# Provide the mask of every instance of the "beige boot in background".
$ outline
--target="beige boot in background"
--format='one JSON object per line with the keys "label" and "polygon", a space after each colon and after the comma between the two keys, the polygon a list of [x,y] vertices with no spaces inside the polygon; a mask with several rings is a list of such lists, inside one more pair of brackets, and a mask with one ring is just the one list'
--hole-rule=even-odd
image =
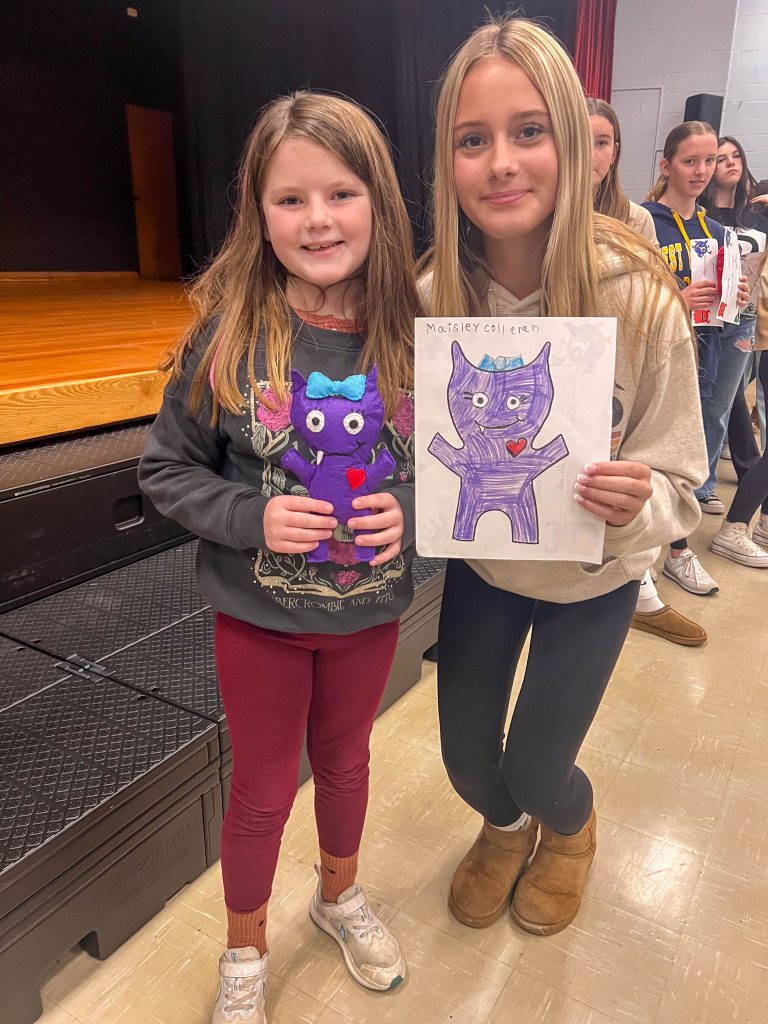
{"label": "beige boot in background", "polygon": [[538,820],[532,819],[525,828],[510,832],[497,829],[485,822],[477,839],[454,873],[449,896],[449,908],[454,917],[470,927],[484,928],[496,921],[508,907],[511,893],[533,850],[537,839]]}
{"label": "beige boot in background", "polygon": [[541,825],[541,842],[530,864],[519,880],[512,899],[510,910],[513,920],[523,929],[534,934],[545,935],[553,934],[565,928],[575,917],[581,904],[586,879],[596,851],[596,815],[593,807],[588,823],[575,836],[563,836]]}

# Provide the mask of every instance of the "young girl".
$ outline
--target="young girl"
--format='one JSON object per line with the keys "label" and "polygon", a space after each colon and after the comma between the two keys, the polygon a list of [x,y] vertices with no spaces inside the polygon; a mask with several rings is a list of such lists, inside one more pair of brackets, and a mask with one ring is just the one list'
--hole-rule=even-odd
{"label": "young girl", "polygon": [[[592,178],[594,207],[597,212],[620,220],[635,230],[654,247],[658,246],[653,219],[648,211],[628,199],[621,186],[618,170],[621,150],[621,136],[619,120],[611,105],[602,99],[588,98],[587,105],[594,146]],[[706,642],[707,636],[703,628],[660,600],[650,568],[641,581],[637,605],[632,621],[632,627],[684,646],[699,646]]]}
{"label": "young girl", "polygon": [[277,100],[264,110],[245,147],[235,220],[222,249],[192,289],[198,320],[172,359],[172,377],[139,470],[142,487],[160,509],[200,536],[199,587],[217,612],[215,637],[218,674],[234,752],[232,790],[223,828],[221,860],[229,930],[212,1024],[243,1020],[265,1024],[266,914],[283,830],[294,800],[304,733],[314,776],[320,853],[319,882],[309,910],[312,920],[339,943],[351,976],[369,989],[390,990],[404,980],[406,964],[396,941],[374,913],[356,880],[357,857],[367,804],[370,729],[394,658],[399,617],[412,599],[410,567],[414,529],[412,422],[412,324],[418,301],[412,264],[410,227],[387,146],[373,122],[354,103],[306,91]]}
{"label": "young girl", "polygon": [[[457,919],[476,928],[489,925],[505,911],[513,891],[511,915],[523,929],[545,935],[566,927],[577,912],[595,849],[596,822],[590,781],[575,763],[629,629],[641,579],[660,544],[697,525],[700,513],[692,490],[704,477],[706,465],[697,394],[693,344],[687,314],[671,278],[652,248],[627,226],[592,212],[592,142],[581,85],[566,52],[544,29],[529,21],[511,18],[479,28],[455,55],[442,82],[437,109],[434,251],[422,292],[432,315],[618,316],[613,450],[616,461],[587,465],[573,495],[585,510],[607,522],[603,565],[587,567],[576,562],[449,561],[440,629],[439,706],[443,756],[454,788],[485,819],[480,835],[454,874],[448,902]],[[529,629],[532,635],[525,676],[507,735],[503,741],[512,680]],[[542,838],[529,865],[540,828]]]}
{"label": "young girl", "polygon": [[[768,554],[755,541],[768,546],[768,451],[761,457],[756,444],[743,388],[738,381],[728,423],[728,435],[731,457],[739,479],[739,485],[731,507],[711,545],[713,551],[738,563],[757,568],[768,568]],[[714,176],[701,198],[709,217],[737,232],[743,255],[765,254],[768,235],[768,220],[748,204],[756,182],[749,170],[743,147],[735,138],[728,136],[719,139]],[[757,311],[756,301],[752,301],[742,312],[738,332],[740,350],[754,348]],[[756,359],[755,371],[758,379],[758,391],[768,389],[768,360]],[[750,536],[749,525],[755,512],[762,505],[762,515]],[[746,359],[748,369],[752,353],[748,351]]]}
{"label": "young girl", "polygon": [[[644,204],[653,217],[662,256],[678,279],[685,302],[690,310],[707,310],[720,295],[716,283],[705,281],[691,283],[691,239],[713,237],[721,248],[724,243],[724,228],[705,214],[697,201],[713,176],[717,158],[717,137],[710,124],[689,120],[669,132],[660,164],[660,176]],[[748,333],[740,324],[721,328],[698,326],[700,396],[710,475],[696,495],[703,510],[711,514],[721,514],[725,508],[714,492],[718,462],[736,389],[743,376],[749,348]],[[718,591],[717,582],[706,572],[684,538],[673,541],[663,572],[691,593],[707,596]],[[748,299],[747,280],[743,277],[739,300],[745,306]]]}

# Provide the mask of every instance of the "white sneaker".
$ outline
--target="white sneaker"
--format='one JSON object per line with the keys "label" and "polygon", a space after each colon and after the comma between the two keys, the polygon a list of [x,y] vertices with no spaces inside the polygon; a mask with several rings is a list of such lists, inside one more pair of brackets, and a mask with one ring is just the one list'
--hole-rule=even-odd
{"label": "white sneaker", "polygon": [[750,537],[747,524],[743,523],[731,523],[725,520],[716,534],[711,544],[711,550],[716,553],[733,561],[749,567],[768,569],[768,553],[754,543]]}
{"label": "white sneaker", "polygon": [[721,458],[728,461],[732,461],[732,458],[729,445],[727,441],[723,445],[720,457]]}
{"label": "white sneaker", "polygon": [[[404,957],[397,942],[386,927],[375,915],[370,907],[366,894],[356,883],[340,894],[336,903],[326,903],[322,898],[320,881],[317,888],[309,908],[310,917],[316,925],[338,942],[348,969],[357,982],[365,987],[380,991],[392,990],[404,981],[406,972]],[[316,865],[315,870],[320,876],[320,870]]]}
{"label": "white sneaker", "polygon": [[707,596],[716,593],[719,589],[715,580],[705,571],[694,552],[686,548],[683,553],[675,558],[670,555],[666,557],[663,568],[663,574],[669,578],[674,580],[684,589],[693,594]]}
{"label": "white sneaker", "polygon": [[238,949],[227,949],[219,960],[220,986],[218,995],[213,1011],[210,1024],[229,1024],[233,1022],[246,1021],[252,1024],[268,1024],[265,1009],[265,993],[268,964],[268,952],[261,958],[256,947],[246,947]]}
{"label": "white sneaker", "polygon": [[762,513],[752,531],[752,541],[768,548],[768,515]]}

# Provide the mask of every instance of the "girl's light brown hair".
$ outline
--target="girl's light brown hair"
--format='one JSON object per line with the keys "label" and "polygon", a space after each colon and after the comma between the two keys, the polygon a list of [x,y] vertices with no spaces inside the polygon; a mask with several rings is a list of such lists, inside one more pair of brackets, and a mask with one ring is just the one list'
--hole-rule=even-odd
{"label": "girl's light brown hair", "polygon": [[595,98],[586,98],[588,116],[602,116],[611,124],[616,150],[615,157],[605,177],[599,185],[593,202],[595,211],[626,223],[628,222],[630,208],[628,199],[621,186],[618,169],[621,152],[621,132],[619,120],[612,106],[603,99]]}
{"label": "girl's light brown hair", "polygon": [[388,146],[372,119],[354,102],[323,93],[299,92],[277,99],[265,107],[247,141],[240,166],[238,199],[233,223],[217,255],[188,291],[197,318],[163,366],[178,377],[190,351],[199,344],[200,329],[218,319],[194,376],[190,398],[191,409],[199,411],[213,365],[213,421],[220,406],[236,414],[245,402],[236,377],[243,354],[247,354],[249,381],[255,393],[262,398],[253,370],[256,345],[264,344],[267,375],[277,404],[287,401],[292,339],[290,312],[285,293],[287,274],[265,236],[261,200],[267,167],[278,145],[289,137],[312,141],[336,155],[369,189],[372,211],[372,236],[369,254],[361,271],[356,320],[365,326],[365,340],[358,369],[366,373],[377,362],[380,389],[388,415],[394,408],[400,388],[412,385],[413,321],[418,305],[413,264],[411,230]]}
{"label": "girl's light brown hair", "polygon": [[631,277],[629,295],[614,300],[620,304],[615,313],[629,321],[639,339],[648,343],[671,305],[676,304],[691,323],[673,277],[655,248],[622,222],[594,212],[592,188],[593,142],[582,85],[566,52],[546,29],[524,18],[505,16],[478,28],[453,56],[441,81],[436,111],[436,142],[433,205],[434,244],[421,265],[431,274],[429,313],[434,316],[482,315],[489,274],[484,263],[482,235],[460,211],[453,176],[454,126],[460,91],[467,74],[481,61],[491,58],[510,60],[520,67],[543,97],[551,119],[559,166],[557,197],[542,267],[541,314],[555,316],[594,316],[612,306],[614,290],[610,280],[601,273],[601,261],[616,258],[629,270],[643,271]]}
{"label": "girl's light brown hair", "polygon": [[[711,134],[717,139],[717,135],[713,127],[707,122],[693,120],[684,122],[672,129],[666,138],[663,153],[663,158],[670,163],[676,154],[681,143],[690,137]],[[646,197],[646,202],[659,201],[666,191],[668,182],[667,177],[661,173]]]}

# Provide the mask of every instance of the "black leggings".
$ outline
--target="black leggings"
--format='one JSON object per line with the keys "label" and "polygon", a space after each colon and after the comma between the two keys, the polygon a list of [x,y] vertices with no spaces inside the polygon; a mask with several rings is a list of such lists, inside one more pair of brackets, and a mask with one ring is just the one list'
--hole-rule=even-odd
{"label": "black leggings", "polygon": [[[494,826],[507,826],[527,811],[561,834],[579,833],[588,820],[593,804],[592,784],[574,762],[597,711],[629,629],[640,586],[635,580],[602,597],[564,605],[534,600],[487,585],[463,560],[448,562],[439,633],[438,696],[443,760],[452,784],[461,797]],[[506,739],[504,733],[514,674],[529,628],[531,644],[525,675]]]}
{"label": "black leggings", "polygon": [[[768,515],[768,446],[762,457],[755,441],[750,414],[747,406],[744,389],[740,387],[736,394],[729,421],[729,445],[734,466],[739,482],[727,519],[733,523],[749,523],[756,510],[762,506],[762,512]],[[760,359],[758,369],[758,385],[768,396],[768,355],[764,354]]]}

